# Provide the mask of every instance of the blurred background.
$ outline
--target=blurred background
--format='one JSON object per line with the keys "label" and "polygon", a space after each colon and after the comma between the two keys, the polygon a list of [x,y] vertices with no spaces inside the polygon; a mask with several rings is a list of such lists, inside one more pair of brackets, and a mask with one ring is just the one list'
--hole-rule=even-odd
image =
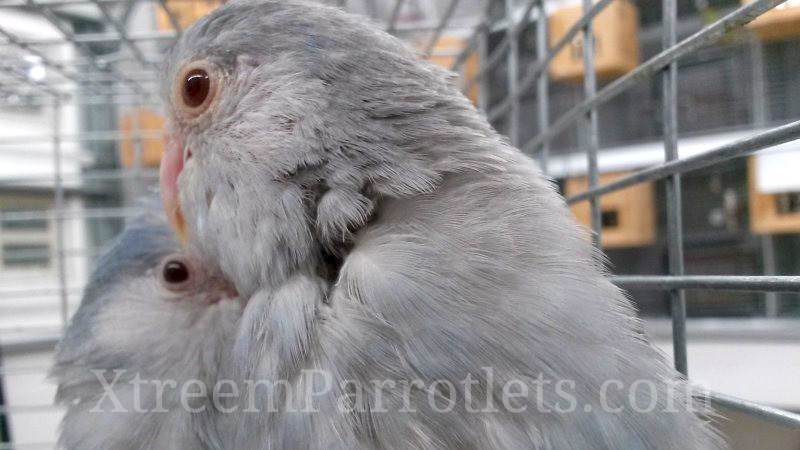
{"label": "blurred background", "polygon": [[[159,103],[159,63],[163,52],[188,24],[220,5],[216,0],[0,0],[0,448],[53,448],[61,412],[51,405],[55,388],[45,380],[54,347],[77,304],[95,257],[137,211],[137,199],[154,191],[163,143],[163,117]],[[542,48],[556,43],[581,16],[581,3],[568,0],[544,0],[542,6],[520,0],[352,0],[327,2],[365,16],[418,50],[420,56],[457,72],[464,92],[487,114],[497,129],[525,151],[552,117],[556,119],[584,100],[582,40],[580,34],[552,59],[540,77],[528,77]],[[797,275],[800,271],[800,140],[683,175],[682,214],[686,274],[710,275]],[[678,60],[678,155],[683,159],[800,118],[800,0],[789,0],[745,27],[737,28]],[[800,294],[689,289],[687,298],[690,378],[712,390],[800,413]],[[600,183],[606,183],[639,169],[663,163],[662,76],[645,77],[598,108]],[[668,273],[664,183],[647,181],[602,197],[602,244],[614,274],[655,275]],[[595,69],[600,89],[662,52],[662,0],[613,0],[593,21]],[[554,137],[539,156],[544,170],[567,196],[587,190],[586,136],[573,125]],[[784,428],[732,412],[723,427],[738,449],[800,449],[800,430]],[[653,342],[671,355],[670,301],[668,292],[631,290]],[[678,0],[677,39],[682,40],[742,5],[737,0]],[[516,115],[506,114],[513,77],[521,80]],[[590,209],[585,201],[571,206],[577,218],[588,225]],[[540,18],[548,24],[546,38],[534,26]],[[544,105],[536,99],[545,91],[549,99]]]}

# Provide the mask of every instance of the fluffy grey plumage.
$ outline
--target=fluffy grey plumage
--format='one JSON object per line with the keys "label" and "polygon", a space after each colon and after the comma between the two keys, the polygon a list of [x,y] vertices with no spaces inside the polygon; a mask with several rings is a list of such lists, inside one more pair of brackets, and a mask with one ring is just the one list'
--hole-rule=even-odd
{"label": "fluffy grey plumage", "polygon": [[[354,400],[347,388],[337,387],[315,399],[320,413],[282,410],[239,416],[237,437],[229,446],[238,449],[418,448],[423,449],[710,449],[724,446],[706,422],[687,411],[686,385],[642,336],[631,303],[605,277],[601,262],[550,182],[542,177],[532,160],[508,144],[453,86],[451,74],[421,61],[399,41],[355,17],[327,7],[272,1],[232,1],[185,31],[169,57],[165,89],[177,151],[190,156],[176,184],[191,239],[209,260],[217,261],[248,301],[238,335],[235,354],[247,377],[289,381],[297,392],[309,387],[304,368],[331,372],[335,386],[348,379],[369,387],[375,380],[393,380],[398,387],[381,390],[389,412],[377,412],[373,396]],[[559,397],[551,388],[518,401],[523,413],[501,402],[503,384],[518,379],[534,394],[538,378],[573,381],[577,411],[558,413]],[[206,106],[186,108],[184,68],[187,64],[203,66],[217,86]],[[495,401],[498,412],[469,412],[462,379],[476,379],[471,401],[479,406]],[[606,405],[600,404],[605,380],[618,380],[626,389],[606,392]],[[453,411],[439,413],[429,400],[457,403]],[[656,404],[654,412],[633,412],[630,398],[640,405]],[[653,390],[627,390],[637,379],[652,384]],[[421,380],[425,387],[400,388],[412,380]],[[415,412],[401,412],[406,396]],[[359,407],[342,410],[342,398]],[[170,189],[177,180],[168,178],[161,183]],[[609,406],[624,406],[620,412],[603,411]]]}
{"label": "fluffy grey plumage", "polygon": [[[236,324],[241,315],[241,303],[230,299],[230,289],[213,269],[199,264],[199,260],[190,250],[180,250],[165,220],[154,213],[137,219],[99,260],[84,295],[82,302],[57,350],[56,363],[51,375],[58,383],[57,402],[67,407],[60,436],[61,448],[73,450],[188,449],[221,448],[213,404],[206,405],[205,413],[192,413],[179,402],[180,389],[187,380],[198,380],[212,386],[230,365],[224,361],[231,348]],[[190,264],[190,280],[176,289],[167,289],[158,272],[164,258]],[[187,398],[187,405],[197,410],[210,400]],[[160,395],[156,383],[174,382],[176,387],[165,386]],[[132,381],[137,377],[143,381],[137,392]],[[101,378],[113,389],[113,396],[107,393]]]}

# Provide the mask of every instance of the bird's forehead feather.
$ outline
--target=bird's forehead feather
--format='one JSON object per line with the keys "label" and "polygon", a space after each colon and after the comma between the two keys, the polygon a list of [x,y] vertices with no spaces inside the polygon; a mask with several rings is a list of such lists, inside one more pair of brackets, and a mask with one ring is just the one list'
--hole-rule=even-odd
{"label": "bird's forehead feather", "polygon": [[287,51],[296,51],[307,57],[317,55],[348,42],[363,43],[363,37],[358,37],[364,32],[373,33],[372,29],[359,22],[352,16],[337,9],[323,5],[292,1],[252,0],[243,0],[230,2],[209,14],[187,29],[173,49],[169,58],[172,68],[183,61],[201,58],[212,58],[225,68],[233,68],[239,55],[268,56]]}
{"label": "bird's forehead feather", "polygon": [[143,276],[157,264],[162,258],[178,249],[178,244],[171,230],[164,220],[154,215],[148,215],[136,218],[128,225],[125,230],[112,245],[109,250],[98,259],[96,266],[91,276],[85,297],[87,302],[118,285],[126,279]]}
{"label": "bird's forehead feather", "polygon": [[88,343],[94,340],[94,324],[99,313],[113,303],[125,299],[115,294],[132,281],[143,277],[166,255],[178,249],[178,245],[171,230],[159,212],[152,211],[135,218],[128,224],[125,230],[96,262],[83,296],[80,306],[73,316],[60,348],[58,361],[67,361],[86,350]]}

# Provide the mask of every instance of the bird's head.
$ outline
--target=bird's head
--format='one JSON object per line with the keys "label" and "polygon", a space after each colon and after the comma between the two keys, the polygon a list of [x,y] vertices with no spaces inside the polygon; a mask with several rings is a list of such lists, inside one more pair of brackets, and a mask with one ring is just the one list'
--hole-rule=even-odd
{"label": "bird's head", "polygon": [[226,343],[232,338],[242,307],[231,284],[224,279],[216,268],[203,262],[192,249],[181,249],[165,220],[156,214],[149,214],[135,220],[104,255],[100,257],[87,285],[82,302],[58,348],[53,374],[59,381],[61,399],[70,399],[96,394],[97,380],[91,371],[121,371],[126,379],[138,374],[142,377],[168,377],[172,378],[197,377],[216,371],[217,358],[224,352]]}
{"label": "bird's head", "polygon": [[[66,407],[59,438],[59,448],[137,448],[145,442],[154,448],[218,448],[207,443],[218,441],[212,421],[218,416],[206,403],[206,397],[188,399],[181,394],[187,385],[198,382],[211,387],[221,379],[227,379],[226,363],[243,309],[236,293],[213,264],[207,264],[190,248],[181,248],[161,212],[154,211],[135,219],[105,254],[99,258],[85,291],[82,301],[58,347],[51,377],[58,383],[56,402]],[[188,408],[206,408],[207,414],[192,414]]]}
{"label": "bird's head", "polygon": [[253,293],[257,280],[278,282],[299,267],[321,259],[319,252],[341,253],[353,231],[367,222],[381,196],[408,196],[433,189],[454,152],[468,153],[480,147],[477,138],[494,139],[496,135],[453,85],[451,74],[422,61],[400,41],[353,15],[322,5],[266,0],[230,2],[186,29],[167,57],[164,94],[167,106],[170,144],[161,165],[161,189],[174,225],[221,266],[243,294]]}

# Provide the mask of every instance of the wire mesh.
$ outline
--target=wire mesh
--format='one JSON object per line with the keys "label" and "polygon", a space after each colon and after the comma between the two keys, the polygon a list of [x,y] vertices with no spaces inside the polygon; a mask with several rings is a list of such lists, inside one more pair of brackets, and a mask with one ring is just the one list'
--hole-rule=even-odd
{"label": "wire mesh", "polygon": [[[526,153],[542,152],[553,139],[579,118],[583,121],[581,128],[585,136],[582,150],[586,152],[589,190],[568,198],[569,203],[589,200],[593,243],[599,245],[601,234],[600,196],[649,179],[663,178],[667,179],[666,198],[669,275],[614,277],[614,281],[623,286],[632,287],[636,286],[668,290],[671,294],[673,346],[675,368],[688,375],[686,331],[686,302],[683,289],[739,289],[773,291],[785,290],[798,291],[800,278],[789,276],[685,276],[683,266],[683,231],[681,223],[681,173],[720,162],[731,157],[747,155],[771,146],[800,138],[796,122],[772,129],[755,136],[723,147],[693,158],[678,160],[677,109],[677,59],[719,38],[730,29],[743,26],[783,1],[758,0],[742,6],[724,17],[706,26],[695,34],[677,44],[676,39],[677,3],[673,0],[663,0],[663,52],[597,92],[595,79],[592,19],[610,3],[583,1],[583,17],[546,53],[540,52],[518,88],[515,70],[505,99],[488,112],[489,119],[494,120],[503,115],[518,116],[520,91],[528,88],[543,76],[556,54],[579,33],[583,34],[584,100],[559,118],[550,127],[542,126],[538,135],[522,146]],[[663,78],[663,138],[665,163],[641,170],[607,185],[599,186],[597,107],[620,93],[642,78],[660,73]],[[711,400],[719,404],[794,427],[800,426],[800,415],[758,405],[728,396],[712,394]],[[543,89],[539,94],[539,100],[546,111],[547,95]],[[486,62],[492,64],[500,60],[490,57]]]}
{"label": "wire mesh", "polygon": [[[582,0],[582,16],[555,41],[550,39],[548,27],[548,3],[543,0],[459,1],[416,2],[411,0],[328,2],[371,17],[389,32],[413,44],[422,58],[447,57],[451,69],[465,74],[460,83],[466,94],[478,87],[476,102],[491,122],[504,124],[509,141],[537,159],[545,175],[550,173],[552,147],[557,138],[577,125],[581,135],[579,147],[585,154],[589,188],[566,198],[569,204],[589,201],[593,243],[600,245],[603,218],[599,198],[635,185],[658,180],[665,182],[666,231],[668,270],[664,275],[619,275],[611,278],[621,287],[663,290],[670,294],[675,368],[688,375],[685,290],[720,290],[800,293],[800,276],[685,275],[681,196],[682,175],[800,138],[800,120],[766,129],[767,119],[759,121],[765,128],[755,134],[682,158],[678,155],[679,61],[728,35],[784,1],[758,0],[743,4],[679,41],[677,0],[661,0],[661,50],[629,72],[597,88],[593,22],[613,0]],[[158,108],[159,63],[164,49],[183,32],[173,0],[6,0],[0,3],[0,12],[20,13],[48,26],[49,32],[31,36],[0,20],[0,55],[7,56],[0,65],[0,108],[28,108],[47,116],[46,129],[0,136],[0,151],[24,155],[32,147],[51,154],[53,167],[46,171],[0,176],[0,191],[33,191],[52,195],[52,202],[40,209],[4,209],[0,214],[0,233],[14,224],[53,223],[53,252],[29,247],[22,256],[34,261],[53,255],[56,283],[52,285],[0,290],[1,300],[57,298],[58,322],[33,323],[24,330],[0,324],[0,335],[4,340],[48,336],[57,337],[80,297],[83,279],[68,270],[75,261],[90,259],[101,250],[104,238],[75,247],[66,244],[76,221],[107,238],[115,233],[123,220],[140,212],[131,199],[147,191],[156,181],[156,170],[143,164],[148,142],[163,137],[160,129],[147,127],[136,114],[129,130],[121,130],[113,117],[130,108]],[[598,108],[635,87],[641,80],[661,77],[661,142],[664,161],[601,185],[598,156],[601,150]],[[551,119],[554,98],[548,72],[556,56],[581,36],[584,73],[581,96],[565,111]],[[800,415],[717,394],[711,396],[717,403],[787,426],[800,428]],[[442,38],[455,29],[463,37],[460,51],[441,50]],[[115,163],[121,142],[131,143],[133,159],[126,168]],[[142,17],[161,15],[169,25],[168,30],[142,24]],[[533,28],[533,48],[525,55],[519,41],[527,28]],[[83,153],[88,149],[98,165],[90,171],[81,169]],[[122,203],[106,201],[106,189],[121,191]],[[534,114],[536,134],[526,141],[523,136]],[[535,113],[530,115],[522,100],[535,98]],[[477,69],[470,72],[464,70],[472,57],[478,58]],[[19,274],[17,281],[37,284],[38,274],[26,278]],[[493,77],[498,69],[504,69],[500,90]],[[76,128],[74,118],[81,110],[86,123]],[[765,87],[754,82],[755,95],[764,95]],[[503,32],[499,42],[491,42],[497,31]],[[763,78],[754,68],[754,79]]]}

